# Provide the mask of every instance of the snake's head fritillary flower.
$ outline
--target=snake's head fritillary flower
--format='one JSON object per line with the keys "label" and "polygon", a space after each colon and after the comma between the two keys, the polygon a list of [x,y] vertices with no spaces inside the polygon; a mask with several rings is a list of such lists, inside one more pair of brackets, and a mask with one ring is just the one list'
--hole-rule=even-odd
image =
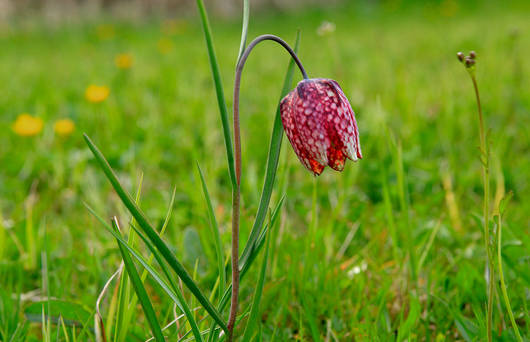
{"label": "snake's head fritillary flower", "polygon": [[342,90],[336,81],[329,79],[305,79],[298,83],[297,87],[292,91],[281,101],[280,108],[282,123],[287,136],[296,154],[304,166],[316,175],[320,175],[327,164],[336,171],[343,171],[346,158],[356,161],[362,158],[358,129],[353,110]]}

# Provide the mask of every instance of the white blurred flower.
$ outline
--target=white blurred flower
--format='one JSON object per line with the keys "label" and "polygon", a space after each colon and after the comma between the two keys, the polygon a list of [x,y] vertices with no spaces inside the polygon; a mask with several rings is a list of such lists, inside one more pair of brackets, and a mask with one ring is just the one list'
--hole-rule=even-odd
{"label": "white blurred flower", "polygon": [[319,27],[317,29],[317,34],[320,36],[325,36],[330,34],[334,32],[336,28],[336,26],[334,23],[327,21],[323,21]]}
{"label": "white blurred flower", "polygon": [[347,276],[351,279],[353,279],[355,275],[356,275],[362,272],[366,271],[367,267],[367,263],[364,261],[363,260],[360,264],[353,267],[347,272]]}

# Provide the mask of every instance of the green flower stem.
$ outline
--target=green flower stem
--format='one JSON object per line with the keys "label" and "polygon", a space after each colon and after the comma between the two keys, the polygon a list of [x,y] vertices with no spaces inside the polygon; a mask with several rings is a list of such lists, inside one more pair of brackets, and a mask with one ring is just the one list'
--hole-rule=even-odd
{"label": "green flower stem", "polygon": [[489,275],[488,284],[487,322],[487,330],[488,342],[492,341],[493,300],[494,284],[494,275],[493,260],[490,241],[489,222],[489,207],[490,189],[489,166],[489,150],[487,144],[485,132],[483,115],[481,105],[479,92],[475,74],[475,67],[471,67],[467,69],[470,75],[473,85],[476,97],[479,117],[480,147],[480,158],[482,166],[483,176],[484,197],[483,198],[483,213],[485,246],[487,255],[488,277]]}
{"label": "green flower stem", "polygon": [[279,37],[272,35],[261,35],[253,40],[248,46],[241,56],[236,68],[234,87],[233,121],[234,129],[234,144],[235,160],[236,184],[233,191],[232,202],[232,251],[231,255],[232,267],[232,291],[230,312],[227,326],[229,331],[227,341],[232,341],[234,325],[236,320],[238,303],[239,281],[239,229],[240,207],[240,189],[241,167],[241,142],[239,112],[239,100],[241,77],[242,71],[246,61],[250,53],[256,45],[265,40],[271,40],[276,42],[287,50],[299,68],[304,78],[308,78],[307,74],[296,54],[290,46]]}

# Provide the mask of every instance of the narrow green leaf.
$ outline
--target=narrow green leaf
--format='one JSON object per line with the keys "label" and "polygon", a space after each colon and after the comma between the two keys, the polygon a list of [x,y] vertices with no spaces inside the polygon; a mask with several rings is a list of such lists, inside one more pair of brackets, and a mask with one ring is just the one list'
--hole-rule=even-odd
{"label": "narrow green leaf", "polygon": [[[262,263],[257,285],[255,290],[254,297],[250,314],[243,338],[244,342],[251,340],[254,335],[256,324],[257,326],[259,311],[259,305],[261,300],[264,284],[269,253],[270,235],[270,231],[266,236],[265,249]],[[269,226],[271,226],[271,219],[269,219]]]}
{"label": "narrow green leaf", "polygon": [[390,234],[392,241],[392,248],[394,260],[400,260],[398,250],[399,243],[396,225],[394,221],[394,215],[392,205],[387,177],[386,166],[382,165],[382,169],[381,178],[383,198],[384,208],[387,224],[389,228]]}
{"label": "narrow green leaf", "polygon": [[425,261],[428,254],[431,248],[435,238],[438,232],[441,227],[442,220],[440,218],[435,227],[431,233],[426,243],[417,266],[417,272],[415,273],[419,274]]}
{"label": "narrow green leaf", "polygon": [[[115,330],[114,328],[115,341],[121,342],[126,340],[127,335],[134,316],[136,312],[137,297],[135,296],[126,270],[124,270],[119,281],[119,286],[117,306],[117,318],[115,321]],[[135,197],[135,203],[138,205],[140,201],[143,179],[143,173],[142,173],[138,182],[138,185]],[[129,234],[128,241],[133,247],[135,244],[135,233]],[[134,218],[131,219],[131,224],[134,224]],[[110,329],[108,334],[110,337]]]}
{"label": "narrow green leaf", "polygon": [[126,248],[133,256],[155,280],[169,297],[173,300],[185,315],[189,322],[197,341],[201,341],[199,329],[192,313],[186,302],[184,297],[178,286],[173,282],[168,270],[162,258],[158,252],[145,236],[134,226],[131,226],[152,252],[169,282],[170,282],[171,288],[167,284],[162,278],[151,266],[151,260],[147,261],[135,250],[131,243],[127,241],[117,232],[108,225],[90,206],[86,205],[87,208],[91,213],[103,226],[110,234],[112,234],[119,244]]}
{"label": "narrow green leaf", "polygon": [[514,192],[510,191],[507,196],[502,199],[500,205],[503,209],[499,211],[499,214],[495,215],[493,218],[497,226],[497,264],[500,282],[501,284],[501,290],[506,308],[516,337],[518,342],[523,342],[523,339],[520,333],[512,310],[504,276],[503,268],[502,249],[502,215],[508,202],[511,198]]}
{"label": "narrow green leaf", "polygon": [[[128,301],[126,320],[127,327],[123,329],[124,325],[116,325],[116,331],[120,333],[118,341],[124,341],[128,330],[128,326],[131,324],[137,303],[137,296],[133,295],[130,301]],[[166,214],[165,219],[160,232],[160,237],[164,234],[170,219],[176,193],[176,189],[174,186],[173,190]],[[127,239],[129,245],[134,248],[136,244],[136,240],[135,238],[136,234],[133,229],[129,234],[128,241]],[[140,196],[143,180],[143,175],[142,173],[139,183],[137,193],[135,198],[135,202],[138,206],[140,200]],[[142,283],[144,283],[148,273],[148,272],[145,268],[140,276]],[[148,260],[149,265],[151,265],[154,256],[151,254]],[[135,224],[134,217],[131,221],[130,225],[132,228]],[[126,272],[124,272],[124,276],[123,278],[127,279]],[[120,292],[121,294],[121,287]],[[126,297],[129,298],[130,296]]]}
{"label": "narrow green leaf", "polygon": [[[174,202],[176,194],[176,187],[174,187],[173,190],[164,221],[160,231],[160,236],[163,236],[168,225],[170,220],[174,204]],[[144,281],[147,275],[147,270],[144,269],[144,273],[143,271],[141,278],[143,282]],[[149,264],[150,266],[153,259],[154,255],[154,253],[149,256],[148,262],[149,260]],[[131,227],[135,227],[134,222],[133,224],[132,222]]]}
{"label": "narrow green leaf", "polygon": [[25,308],[24,309],[24,316],[31,322],[38,322],[42,319],[40,317],[42,314],[42,309],[44,306],[44,313],[45,317],[55,324],[58,324],[61,319],[66,326],[76,326],[81,327],[83,323],[92,318],[91,313],[86,307],[77,303],[56,299],[46,300],[45,300],[32,303]]}
{"label": "narrow green leaf", "polygon": [[225,332],[228,332],[226,325],[220,314],[202,292],[185,269],[151,225],[139,207],[133,201],[128,193],[122,187],[112,169],[103,155],[86,134],[84,134],[84,138],[119,197],[138,223],[140,227],[164,258],[169,265],[177,274],[185,285],[192,293],[206,310]]}
{"label": "narrow green leaf", "polygon": [[[254,248],[256,240],[259,236],[269,205],[274,183],[277,170],[283,134],[283,128],[281,120],[279,103],[278,104],[272,132],[267,163],[266,170],[266,174],[259,205],[256,217],[247,242],[241,257],[240,265],[241,269],[247,261],[249,256]],[[294,70],[294,62],[292,58],[289,64],[281,93],[280,100],[290,91],[292,83]],[[294,51],[298,51],[300,39],[300,31],[298,31],[296,39]]]}
{"label": "narrow green leaf", "polygon": [[[300,313],[301,315],[300,320],[300,324],[303,328],[303,324],[304,318],[308,324],[310,329],[310,333],[313,341],[317,342],[321,342],[321,339],[317,323],[318,320],[315,314],[316,312],[310,298],[309,297],[301,295],[301,302],[302,308]],[[309,338],[303,336],[300,340],[305,340]],[[303,331],[302,329],[299,330]]]}
{"label": "narrow green leaf", "polygon": [[249,19],[250,10],[249,7],[249,2],[248,0],[244,0],[243,3],[243,18],[241,36],[240,47],[238,55],[237,63],[238,65],[239,61],[245,50],[248,31]]}
{"label": "narrow green leaf", "polygon": [[[241,270],[241,274],[245,274],[249,270],[252,263],[258,256],[261,249],[265,242],[267,233],[270,227],[267,224],[260,234],[260,235],[256,241],[256,248],[252,250],[247,260],[248,265],[244,265]],[[283,196],[278,203],[273,212],[271,217],[271,221],[270,223],[273,227],[278,217],[279,211],[283,204],[285,197]]]}
{"label": "narrow green leaf", "polygon": [[221,238],[220,236],[219,227],[215,215],[203,173],[198,163],[197,162],[197,166],[201,181],[202,187],[208,210],[208,214],[210,222],[211,233],[214,238],[214,242],[216,253],[218,267],[219,279],[219,298],[221,298],[225,288],[226,284],[225,275],[224,260],[222,250]]}
{"label": "narrow green leaf", "polygon": [[[149,324],[156,341],[161,342],[166,342],[162,332],[155,313],[150,300],[137,272],[136,268],[129,254],[123,245],[119,243],[120,252],[122,256],[124,263],[126,269],[132,284],[142,306],[146,318]],[[115,217],[112,222],[115,230],[117,233],[119,230],[117,220]]]}
{"label": "narrow green leaf", "polygon": [[[240,259],[240,266],[241,270],[240,277],[242,279],[258,252],[260,247],[257,242],[260,235],[267,210],[268,210],[279,159],[283,134],[283,127],[281,122],[280,109],[278,104],[272,132],[266,169],[266,174],[257,214],[247,242]],[[291,88],[295,63],[291,58],[288,66],[280,98],[280,101],[288,93]],[[219,310],[222,311],[229,301],[231,294],[231,284],[225,292],[218,306]],[[300,39],[300,31],[298,31],[296,39],[294,51],[298,51]],[[212,325],[208,341],[213,341],[215,329]]]}
{"label": "narrow green leaf", "polygon": [[170,284],[173,292],[154,270],[151,266],[151,262],[144,259],[137,253],[132,248],[131,246],[125,244],[125,240],[118,241],[124,245],[142,265],[144,270],[148,272],[177,305],[187,318],[196,341],[202,341],[201,334],[192,311],[187,304],[185,298],[177,285],[172,280],[169,271],[165,265],[163,260],[159,253],[149,241],[137,228],[133,226],[137,234],[141,237],[145,244],[146,244],[161,267]]}
{"label": "narrow green leaf", "polygon": [[421,307],[419,300],[415,295],[411,295],[409,305],[409,310],[408,315],[405,321],[401,323],[398,332],[398,336],[397,341],[402,341],[407,338],[411,334],[412,330],[420,316]]}
{"label": "narrow green leaf", "polygon": [[[256,241],[256,248],[254,248],[247,261],[243,266],[240,273],[240,279],[242,280],[245,276],[247,272],[259,253],[261,249],[264,244],[266,235],[269,229],[269,225],[266,225],[262,231],[260,235]],[[219,310],[221,311],[225,308],[229,301],[231,294],[232,285],[230,284],[225,291],[218,305]],[[284,201],[284,197],[282,197],[272,213],[270,226],[274,226],[279,213],[281,207]],[[210,329],[210,333],[208,341],[213,341],[215,330],[215,324]]]}
{"label": "narrow green leaf", "polygon": [[501,199],[498,211],[501,214],[499,215],[504,215],[505,210],[508,204],[512,198],[514,194],[513,191],[509,191],[506,196],[505,196]]}
{"label": "narrow green leaf", "polygon": [[197,4],[203,29],[209,58],[212,75],[215,86],[218,103],[223,130],[225,144],[229,169],[229,173],[233,189],[237,184],[236,179],[233,149],[227,107],[218,64],[216,56],[210,27],[206,11],[202,0],[197,0]]}

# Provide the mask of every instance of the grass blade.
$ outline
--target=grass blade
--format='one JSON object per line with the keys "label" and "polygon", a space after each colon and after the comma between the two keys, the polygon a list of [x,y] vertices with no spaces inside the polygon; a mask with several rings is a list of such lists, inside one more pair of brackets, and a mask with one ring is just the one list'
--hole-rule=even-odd
{"label": "grass blade", "polygon": [[[176,187],[174,187],[173,190],[164,221],[159,234],[161,236],[163,236],[168,225],[171,217],[175,199],[176,191]],[[143,271],[141,278],[143,282],[144,281],[147,275],[147,270],[144,269],[144,273]],[[153,252],[149,257],[148,261],[150,266],[154,256]],[[133,227],[137,233],[137,231],[136,226],[132,223],[131,222],[131,227]],[[151,246],[150,243],[149,246]]]}
{"label": "grass blade", "polygon": [[[115,273],[109,278],[103,287],[96,301],[95,327],[96,342],[101,342],[99,341],[107,342],[107,336],[111,336],[109,330],[110,324],[107,325],[106,329],[103,321],[103,317],[101,313],[101,303],[112,281],[117,277],[119,278],[123,273],[123,263],[121,263],[119,267]],[[116,296],[113,296],[109,305],[108,314],[107,318],[113,317],[114,315],[115,300]]]}
{"label": "grass blade", "polygon": [[[172,287],[174,294],[167,292],[184,314],[188,320],[191,327],[191,330],[195,337],[195,341],[202,341],[201,334],[197,325],[194,314],[187,304],[183,295],[178,286],[172,280],[169,274],[169,272],[163,261],[163,260],[159,253],[143,234],[137,228],[133,226],[133,228],[146,244],[161,267]],[[153,276],[156,272],[155,273],[148,263],[145,267],[145,263],[138,254],[138,259],[149,273]],[[161,278],[160,280],[155,279],[161,286],[164,285],[167,287]]]}
{"label": "grass blade", "polygon": [[[280,107],[278,106],[274,122],[266,168],[266,174],[259,205],[255,221],[241,257],[240,265],[241,269],[247,261],[255,246],[256,239],[258,238],[268,209],[275,179],[281,147],[283,132],[283,128],[280,113]],[[291,59],[287,70],[280,98],[280,100],[288,93],[291,88],[294,70],[294,61]],[[294,51],[298,51],[300,39],[300,31],[298,31],[296,39]]]}
{"label": "grass blade", "polygon": [[208,214],[210,221],[210,225],[214,239],[214,243],[216,252],[218,266],[219,280],[219,297],[220,299],[225,290],[226,283],[225,276],[224,259],[223,257],[221,239],[218,224],[216,219],[211,200],[204,177],[203,173],[198,163],[197,162],[197,167],[200,177],[203,191],[205,199],[207,204],[208,210]]}
{"label": "grass blade", "polygon": [[[114,328],[115,341],[120,342],[125,341],[135,314],[136,312],[136,296],[135,296],[127,273],[126,271],[120,276],[117,306],[117,317],[115,321],[115,330]],[[141,174],[138,183],[138,185],[135,197],[135,202],[137,206],[140,202],[141,192],[143,181],[143,174]],[[129,234],[128,241],[133,247],[135,244],[135,233]],[[134,224],[134,217],[130,222]],[[110,330],[108,335],[110,336]]]}
{"label": "grass blade", "polygon": [[[196,341],[201,341],[199,329],[192,313],[186,302],[184,297],[177,285],[172,280],[168,270],[162,258],[158,252],[147,239],[135,226],[131,226],[149,248],[160,265],[166,277],[170,283],[172,290],[162,278],[151,266],[151,260],[145,260],[134,248],[131,243],[125,240],[119,233],[114,230],[90,207],[86,205],[87,208],[91,213],[104,227],[110,234],[112,234],[119,244],[127,249],[132,255],[144,268],[144,270],[148,272],[164,291],[177,305],[184,313],[190,324],[192,331],[196,337]],[[143,280],[141,280],[142,284],[143,286]]]}
{"label": "grass blade", "polygon": [[398,331],[398,336],[397,341],[402,341],[408,338],[412,333],[413,328],[420,317],[421,311],[421,307],[419,299],[415,295],[411,295],[409,302],[409,306],[408,315],[406,319],[400,323]]}
{"label": "grass blade", "polygon": [[242,28],[240,46],[238,57],[236,65],[238,64],[240,59],[244,52],[246,45],[247,36],[248,32],[249,18],[250,11],[249,6],[249,0],[244,0],[243,3],[243,17]]}
{"label": "grass blade", "polygon": [[[136,268],[129,254],[124,246],[120,242],[119,247],[124,263],[126,269],[132,284],[140,302],[154,337],[157,342],[166,342],[162,332],[155,313],[150,300],[137,272]],[[116,232],[119,232],[119,225],[115,216],[112,221],[113,227]]]}
{"label": "grass blade", "polygon": [[497,265],[499,273],[499,277],[501,285],[501,290],[505,305],[516,337],[519,342],[524,341],[520,333],[516,322],[514,316],[511,306],[508,294],[503,270],[502,249],[502,217],[504,210],[504,208],[509,200],[510,200],[513,194],[514,193],[510,192],[507,197],[503,198],[500,202],[498,212],[493,218],[497,226]]}
{"label": "grass blade", "polygon": [[216,56],[210,27],[206,11],[202,0],[197,0],[197,4],[200,16],[209,58],[212,75],[215,87],[223,130],[225,145],[227,153],[227,157],[231,182],[233,189],[236,185],[236,176],[234,167],[234,158],[230,127],[228,116],[228,112],[222,83],[220,75],[219,67]]}
{"label": "grass blade", "polygon": [[[242,280],[259,253],[265,241],[265,237],[269,229],[269,225],[266,225],[260,235],[256,241],[256,246],[249,255],[249,257],[246,262],[241,269],[240,275],[240,279]],[[225,308],[229,301],[231,296],[231,291],[232,285],[230,284],[227,288],[218,306],[219,310],[221,311]],[[283,196],[273,211],[271,216],[270,225],[274,226],[279,213],[279,211],[284,201],[284,197]],[[210,335],[207,341],[212,341],[216,329],[214,325],[210,328]]]}
{"label": "grass blade", "polygon": [[228,332],[226,325],[219,313],[211,303],[204,295],[192,278],[151,225],[139,207],[133,201],[129,194],[124,190],[109,164],[103,155],[86,134],[84,134],[84,138],[119,197],[138,223],[140,227],[157,249],[169,265],[177,274],[185,285],[192,293],[211,316],[224,331]]}
{"label": "grass blade", "polygon": [[[270,231],[266,236],[265,249],[260,273],[255,291],[251,310],[247,325],[244,333],[243,342],[250,341],[253,337],[256,325],[258,321],[259,309],[259,305],[261,300],[264,284],[268,259],[269,252],[270,236]],[[271,226],[271,219],[269,219],[269,226]]]}

